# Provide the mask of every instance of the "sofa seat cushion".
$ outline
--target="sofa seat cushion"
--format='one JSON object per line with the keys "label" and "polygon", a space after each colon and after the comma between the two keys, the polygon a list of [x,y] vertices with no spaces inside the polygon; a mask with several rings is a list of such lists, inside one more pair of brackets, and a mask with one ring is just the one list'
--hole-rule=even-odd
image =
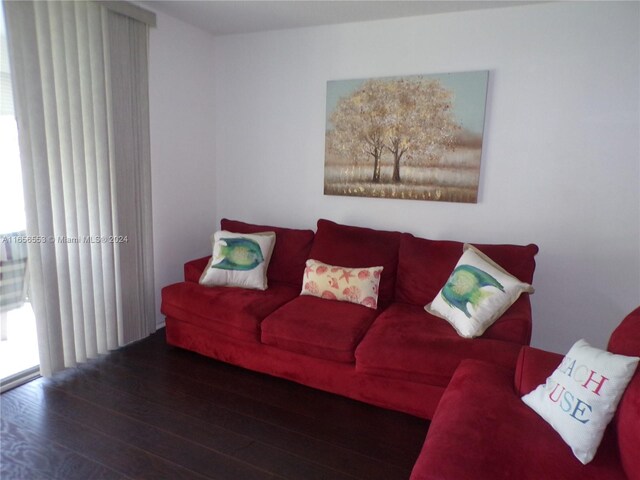
{"label": "sofa seat cushion", "polygon": [[454,375],[441,400],[430,426],[422,451],[413,469],[411,480],[444,479],[477,479],[480,471],[482,478],[536,480],[546,478],[569,479],[625,479],[617,453],[614,431],[609,428],[593,461],[585,466],[578,461],[558,434],[532,410],[522,402],[513,385],[514,371],[484,362],[469,360],[462,363]]}
{"label": "sofa seat cushion", "polygon": [[356,350],[356,368],[359,372],[440,386],[446,386],[462,360],[468,358],[488,361],[514,369],[520,348],[519,344],[486,338],[469,339],[461,338],[446,321],[429,314],[420,306],[396,303],[392,305],[378,317]]}
{"label": "sofa seat cushion", "polygon": [[300,296],[277,310],[266,318],[261,325],[261,338],[263,343],[286,350],[328,360],[349,363],[354,361],[354,350],[378,313],[373,309],[360,305],[308,296]]}
{"label": "sofa seat cushion", "polygon": [[196,325],[210,330],[214,332],[241,340],[259,341],[260,335],[260,323],[264,318],[286,302],[296,297],[299,293],[297,288],[282,283],[272,282],[267,290],[253,290],[231,287],[207,287],[191,282],[182,282],[165,287],[162,291],[162,313],[169,317]]}

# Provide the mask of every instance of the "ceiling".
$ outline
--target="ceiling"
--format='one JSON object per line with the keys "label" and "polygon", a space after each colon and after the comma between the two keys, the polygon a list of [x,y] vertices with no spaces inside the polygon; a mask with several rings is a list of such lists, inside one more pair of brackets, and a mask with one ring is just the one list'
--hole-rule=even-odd
{"label": "ceiling", "polygon": [[164,13],[207,31],[216,36],[334,24],[463,11],[518,6],[535,3],[541,1],[502,1],[475,0],[469,1],[447,0],[290,0],[211,0],[207,1],[175,0],[150,0],[143,2],[157,11]]}

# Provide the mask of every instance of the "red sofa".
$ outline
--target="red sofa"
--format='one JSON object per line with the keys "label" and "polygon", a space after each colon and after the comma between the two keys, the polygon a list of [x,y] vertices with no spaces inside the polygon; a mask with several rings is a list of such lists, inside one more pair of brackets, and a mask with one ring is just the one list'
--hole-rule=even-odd
{"label": "red sofa", "polygon": [[[185,281],[164,288],[162,292],[162,311],[166,316],[167,343],[246,368],[280,377],[383,407],[401,411],[425,418],[432,418],[441,397],[460,362],[466,359],[490,362],[509,370],[514,368],[521,346],[529,344],[531,331],[531,310],[528,295],[524,295],[478,339],[462,339],[447,322],[426,313],[423,307],[432,300],[446,281],[462,253],[463,243],[422,239],[407,233],[382,231],[342,225],[326,220],[318,220],[317,232],[251,224],[225,219],[221,222],[222,229],[239,233],[276,232],[276,243],[268,270],[269,288],[265,291],[223,287],[203,287],[197,282],[208,261],[208,256],[185,264]],[[305,262],[308,258],[343,267],[362,267],[383,266],[377,310],[354,304],[300,295]],[[536,245],[475,245],[520,280],[531,283],[535,267]]]}
{"label": "red sofa", "polygon": [[[625,392],[594,459],[588,465],[582,465],[557,433],[532,410],[521,401],[520,397],[544,382],[560,363],[563,356],[524,346],[520,353],[515,373],[510,369],[476,360],[466,360],[461,363],[445,392],[431,423],[422,451],[413,469],[411,480],[533,479],[595,479],[640,479],[640,371],[636,372]],[[614,353],[640,357],[640,307],[626,317],[610,338],[608,350]]]}

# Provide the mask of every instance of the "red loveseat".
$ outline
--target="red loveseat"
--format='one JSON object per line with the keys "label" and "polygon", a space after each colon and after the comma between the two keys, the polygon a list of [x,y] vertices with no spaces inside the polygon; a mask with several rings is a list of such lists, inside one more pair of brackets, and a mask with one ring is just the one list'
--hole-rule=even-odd
{"label": "red loveseat", "polygon": [[[560,363],[563,356],[524,346],[520,353],[515,373],[510,369],[474,360],[463,361],[451,381],[433,418],[421,453],[413,469],[411,480],[540,479],[574,480],[640,479],[640,371],[636,371],[623,396],[595,457],[588,465],[582,465],[557,433],[519,398],[544,382]],[[611,336],[608,346],[610,352],[632,356],[640,356],[640,307],[626,317]]]}
{"label": "red loveseat", "polygon": [[[481,338],[462,339],[446,321],[429,315],[422,307],[432,300],[446,281],[462,253],[463,243],[422,239],[407,233],[382,231],[342,225],[326,220],[318,220],[317,232],[251,224],[225,219],[221,222],[222,229],[239,233],[276,232],[276,243],[267,272],[269,287],[266,291],[200,286],[198,280],[208,261],[208,257],[185,264],[185,281],[165,287],[162,292],[162,311],[166,316],[166,335],[168,343],[226,362],[383,407],[401,411],[425,418],[431,418],[445,389],[458,365],[464,358],[493,362],[507,369],[514,369],[520,347],[529,343],[531,331],[531,310],[528,295],[524,294]],[[299,296],[307,258],[342,267],[362,267],[383,266],[377,309],[309,296]],[[521,280],[531,283],[535,266],[536,246],[475,245]]]}

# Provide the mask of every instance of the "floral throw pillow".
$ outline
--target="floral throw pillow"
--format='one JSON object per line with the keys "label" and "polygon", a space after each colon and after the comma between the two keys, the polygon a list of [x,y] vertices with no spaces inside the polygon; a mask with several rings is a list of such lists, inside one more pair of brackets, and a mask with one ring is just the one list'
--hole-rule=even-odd
{"label": "floral throw pillow", "polygon": [[310,295],[322,298],[359,304],[373,309],[377,308],[378,293],[380,280],[383,266],[364,268],[351,268],[329,265],[309,258],[306,264],[301,295]]}

